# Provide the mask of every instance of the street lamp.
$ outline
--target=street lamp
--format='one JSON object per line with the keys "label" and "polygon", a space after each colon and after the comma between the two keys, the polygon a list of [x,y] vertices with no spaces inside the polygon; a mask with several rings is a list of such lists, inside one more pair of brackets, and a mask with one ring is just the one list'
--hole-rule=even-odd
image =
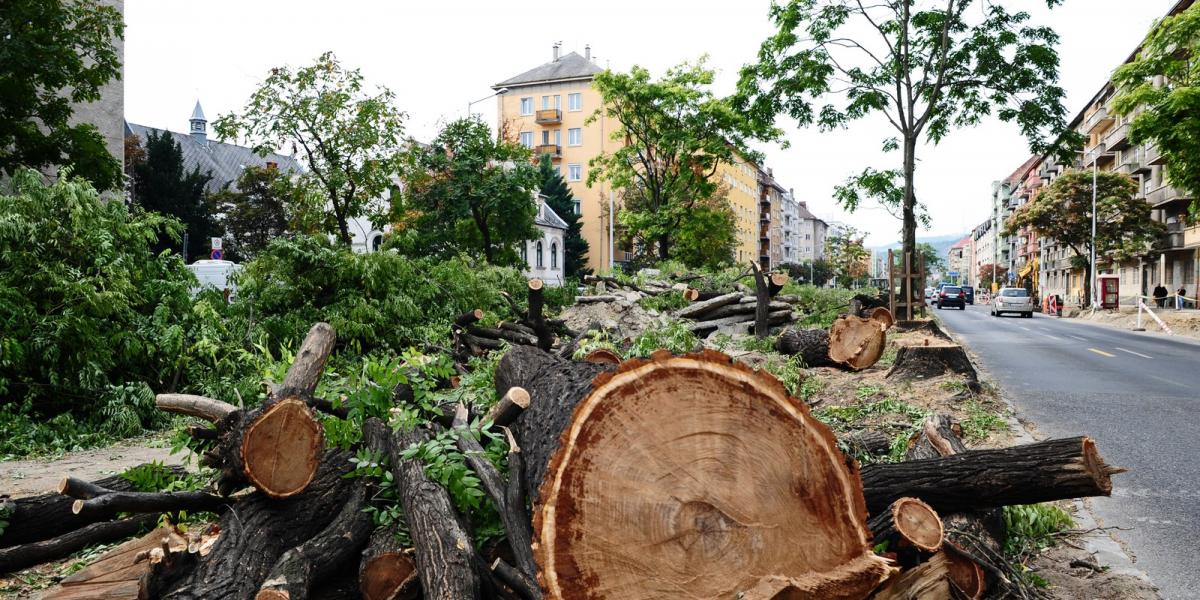
{"label": "street lamp", "polygon": [[1091,273],[1090,281],[1091,293],[1091,307],[1094,312],[1099,305],[1097,284],[1098,280],[1096,258],[1097,214],[1098,158],[1106,153],[1107,148],[1105,143],[1100,143],[1091,154],[1093,173],[1092,204],[1091,213],[1092,220],[1091,225],[1090,259]]}
{"label": "street lamp", "polygon": [[481,102],[488,99],[505,93],[509,91],[508,88],[500,88],[500,89],[489,95],[474,101],[469,102],[467,106],[467,117],[470,118],[471,116],[471,107],[473,104]]}

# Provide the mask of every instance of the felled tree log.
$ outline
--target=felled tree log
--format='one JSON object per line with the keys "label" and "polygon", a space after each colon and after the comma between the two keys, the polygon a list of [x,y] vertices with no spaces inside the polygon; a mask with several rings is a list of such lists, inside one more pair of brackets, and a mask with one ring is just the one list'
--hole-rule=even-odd
{"label": "felled tree log", "polygon": [[[714,309],[704,316],[704,320],[714,320],[737,315],[743,315],[748,319],[754,318],[757,308],[756,299],[749,302],[741,302]],[[792,309],[791,305],[783,302],[769,302],[768,307],[770,312],[789,311]]]}
{"label": "felled tree log", "polygon": [[813,367],[830,365],[829,354],[829,335],[827,331],[822,329],[794,329],[788,328],[778,336],[775,343],[776,350],[783,354],[790,355],[799,355],[802,359],[805,366]]}
{"label": "felled tree log", "polygon": [[[723,326],[736,325],[747,323],[757,325],[757,315],[740,314],[718,319],[699,321],[688,324],[689,331],[698,332],[710,331]],[[767,326],[783,324],[795,320],[795,313],[790,309],[767,313]]]}
{"label": "felled tree log", "polygon": [[617,296],[611,295],[594,295],[592,296],[577,296],[575,299],[576,304],[600,303],[614,302],[618,300]]}
{"label": "felled tree log", "polygon": [[89,546],[113,542],[136,534],[141,530],[152,527],[159,517],[155,514],[144,514],[121,520],[115,521],[93,523],[64,533],[56,537],[0,549],[0,574],[16,571],[46,562],[64,558]]}
{"label": "felled tree log", "polygon": [[891,439],[884,433],[873,430],[858,430],[838,437],[839,441],[848,447],[852,453],[859,453],[874,456],[885,455],[889,453],[891,448]]}
{"label": "felled tree log", "polygon": [[482,319],[484,315],[483,311],[480,309],[475,309],[461,315],[454,320],[454,325],[461,327],[466,327],[474,324]]}
{"label": "felled tree log", "polygon": [[323,452],[316,475],[303,492],[279,500],[257,492],[239,502],[236,511],[227,511],[208,531],[216,536],[211,549],[202,555],[188,550],[168,554],[142,578],[139,595],[142,599],[181,600],[197,600],[217,598],[253,598],[275,564],[284,553],[305,543],[328,525],[346,503],[353,488],[362,485],[361,481],[343,478],[350,469],[352,453],[334,450]]}
{"label": "felled tree log", "polygon": [[237,500],[198,491],[164,492],[159,493],[121,492],[108,490],[87,499],[77,499],[73,502],[71,511],[75,514],[96,520],[110,519],[120,513],[159,513],[183,511],[204,512],[216,512],[234,504]]}
{"label": "felled tree log", "polygon": [[[81,480],[65,477],[59,484],[59,492],[21,498],[9,499],[10,515],[7,519],[8,525],[0,536],[0,548],[22,545],[53,538],[102,520],[99,516],[76,515],[72,510],[74,498],[63,494],[68,479],[73,480],[79,488]],[[114,491],[134,491],[134,486],[130,481],[118,475],[100,479],[93,482],[84,482],[87,490]],[[176,476],[183,475],[186,471],[180,466],[165,467]]]}
{"label": "felled tree log", "polygon": [[903,380],[926,379],[950,373],[964,376],[968,382],[978,382],[978,374],[962,346],[954,344],[924,346],[900,346],[894,363],[887,375],[888,379],[894,377]]}
{"label": "felled tree log", "polygon": [[755,294],[757,299],[754,323],[755,336],[761,339],[768,335],[769,327],[770,311],[769,307],[771,295],[765,275],[757,261],[751,261],[751,267],[754,274],[755,286]]}
{"label": "felled tree log", "polygon": [[389,452],[397,491],[415,549],[415,561],[425,600],[456,600],[477,598],[481,589],[477,560],[472,541],[445,488],[438,483],[429,479],[419,458],[405,458],[402,453],[412,445],[424,442],[428,435],[419,428],[402,428],[392,434]]}
{"label": "felled tree log", "polygon": [[906,452],[906,460],[919,460],[945,457],[969,451],[961,439],[961,426],[953,421],[950,416],[943,414],[929,416],[922,425],[922,429],[910,438],[908,448]]}
{"label": "felled tree log", "polygon": [[720,307],[739,302],[743,295],[741,291],[735,291],[699,301],[678,310],[674,313],[674,317],[681,318],[695,319],[701,317],[710,311]]}
{"label": "felled tree log", "polygon": [[767,276],[768,291],[770,298],[775,298],[783,288],[789,280],[788,274],[780,272],[772,273]]}
{"label": "felled tree log", "polygon": [[[689,597],[731,597],[774,575],[785,575],[820,598],[861,600],[893,570],[866,544],[865,513],[854,471],[844,460],[829,429],[818,421],[771,376],[757,373],[715,351],[678,357],[660,351],[649,360],[627,360],[616,371],[598,376],[594,365],[555,362],[513,349],[497,367],[497,381],[528,388],[534,401],[518,421],[523,449],[552,439],[553,458],[543,470],[531,452],[525,469],[527,484],[541,485],[535,522],[535,548],[546,598],[615,597],[635,599],[677,596],[685,588]],[[544,404],[572,414],[563,429],[533,411]]]}
{"label": "felled tree log", "polygon": [[854,370],[862,370],[875,364],[881,356],[886,346],[886,326],[875,320],[854,316],[843,316],[836,320],[830,328],[829,360]]}
{"label": "felled tree log", "polygon": [[867,525],[873,536],[873,543],[877,545],[887,542],[889,551],[902,551],[906,548],[912,548],[920,552],[933,553],[941,549],[943,538],[943,525],[939,516],[930,506],[916,498],[899,498],[884,510],[872,516]]}
{"label": "felled tree log", "polygon": [[862,480],[869,513],[876,514],[899,498],[910,496],[921,499],[943,514],[981,508],[1034,503],[1072,498],[1111,495],[1111,475],[1125,470],[1107,465],[1100,456],[1093,440],[1087,437],[1059,439],[1000,449],[973,450],[947,457],[887,464],[866,465],[862,470]]}
{"label": "felled tree log", "polygon": [[359,572],[359,588],[363,600],[415,600],[419,595],[420,586],[416,574],[416,567],[414,561],[397,540],[397,529],[389,527],[379,529],[372,534],[367,548],[363,551]]}
{"label": "felled tree log", "polygon": [[485,422],[490,422],[496,427],[502,427],[511,424],[530,404],[531,398],[527,391],[519,387],[514,387],[507,390],[488,412],[484,419]]}
{"label": "felled tree log", "polygon": [[517,344],[536,345],[537,339],[535,335],[527,334],[520,332],[497,328],[473,327],[469,329],[469,334],[477,338],[487,338],[493,340],[502,340]]}
{"label": "felled tree log", "polygon": [[583,358],[584,362],[606,365],[615,365],[621,363],[621,357],[613,350],[606,348],[596,348],[591,351]]}
{"label": "felled tree log", "polygon": [[527,281],[528,293],[528,307],[526,320],[533,329],[537,339],[537,346],[544,351],[548,351],[552,348],[554,341],[554,336],[544,315],[544,282],[540,279],[534,278]]}
{"label": "felled tree log", "polygon": [[944,553],[938,553],[929,560],[911,569],[902,572],[888,581],[875,595],[871,596],[871,600],[950,600],[960,597],[950,574],[951,564]]}

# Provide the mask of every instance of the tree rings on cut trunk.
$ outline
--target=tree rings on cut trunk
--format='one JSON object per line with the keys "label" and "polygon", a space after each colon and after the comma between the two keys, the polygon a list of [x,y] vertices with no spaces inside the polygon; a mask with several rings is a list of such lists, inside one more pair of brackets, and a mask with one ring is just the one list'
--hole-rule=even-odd
{"label": "tree rings on cut trunk", "polygon": [[241,449],[241,457],[246,476],[255,487],[274,498],[284,498],[303,491],[312,479],[319,465],[323,442],[322,429],[305,402],[295,397],[290,397],[269,407],[246,428]]}
{"label": "tree rings on cut trunk", "polygon": [[838,318],[830,328],[830,337],[829,356],[830,360],[856,370],[862,370],[875,364],[882,355],[886,345],[886,328],[880,321],[849,315]]}
{"label": "tree rings on cut trunk", "polygon": [[598,348],[591,351],[584,357],[583,361],[595,364],[608,364],[615,365],[620,363],[621,359],[619,355],[611,349],[603,348]]}
{"label": "tree rings on cut trunk", "polygon": [[419,589],[415,564],[412,558],[400,551],[389,551],[374,556],[364,562],[360,574],[360,590],[364,600],[413,600],[419,596]]}
{"label": "tree rings on cut trunk", "polygon": [[649,361],[626,360],[616,372],[598,375],[593,391],[577,405],[540,488],[541,506],[535,518],[535,550],[546,598],[730,598],[779,576],[807,594],[797,598],[862,599],[894,570],[867,545],[865,506],[858,475],[845,461],[830,430],[817,420],[772,377],[732,363],[727,356],[712,351],[677,357],[660,350]]}

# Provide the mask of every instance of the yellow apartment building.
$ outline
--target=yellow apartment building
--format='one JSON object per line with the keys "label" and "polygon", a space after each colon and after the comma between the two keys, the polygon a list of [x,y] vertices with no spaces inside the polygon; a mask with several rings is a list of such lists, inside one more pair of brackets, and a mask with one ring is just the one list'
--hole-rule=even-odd
{"label": "yellow apartment building", "polygon": [[[620,194],[603,181],[587,186],[589,160],[603,153],[614,151],[621,143],[612,139],[612,132],[620,126],[602,112],[590,123],[585,122],[599,109],[603,99],[593,85],[594,75],[605,70],[591,61],[590,47],[586,47],[583,55],[572,51],[563,55],[557,43],[553,48],[551,61],[493,85],[492,89],[501,92],[497,97],[498,122],[502,135],[533,150],[537,156],[548,154],[567,182],[576,200],[576,212],[581,216],[582,236],[589,243],[588,266],[598,273],[608,273],[610,263],[627,261],[627,256],[610,241],[610,206],[619,208]],[[737,155],[734,164],[719,164],[716,174],[728,190],[730,204],[738,221],[737,243],[733,258],[740,263],[756,259],[759,251],[759,193],[757,165]]]}

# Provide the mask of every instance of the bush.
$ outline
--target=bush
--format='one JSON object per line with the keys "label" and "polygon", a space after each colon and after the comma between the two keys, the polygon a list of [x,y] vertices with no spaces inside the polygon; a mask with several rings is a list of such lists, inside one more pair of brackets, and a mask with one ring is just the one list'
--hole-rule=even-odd
{"label": "bush", "polygon": [[[25,169],[13,177],[10,195],[0,195],[0,324],[0,403],[6,423],[17,425],[33,421],[57,423],[73,436],[86,432],[129,436],[161,421],[150,388],[158,389],[170,383],[183,348],[185,322],[190,311],[188,289],[195,280],[177,257],[153,254],[150,249],[161,232],[177,236],[181,226],[176,221],[155,214],[129,210],[120,202],[105,202],[91,185],[66,173],[53,185],[43,184],[41,174]],[[29,432],[28,443],[40,448],[53,446],[45,430]],[[54,418],[74,410],[76,424]],[[3,452],[10,452],[19,442],[8,441]],[[15,438],[24,434],[5,428]]]}
{"label": "bush", "polygon": [[840,288],[820,288],[809,285],[800,285],[788,283],[780,293],[800,296],[800,300],[797,304],[797,308],[801,315],[799,324],[808,328],[828,328],[840,314],[848,310],[849,302],[856,292]]}

